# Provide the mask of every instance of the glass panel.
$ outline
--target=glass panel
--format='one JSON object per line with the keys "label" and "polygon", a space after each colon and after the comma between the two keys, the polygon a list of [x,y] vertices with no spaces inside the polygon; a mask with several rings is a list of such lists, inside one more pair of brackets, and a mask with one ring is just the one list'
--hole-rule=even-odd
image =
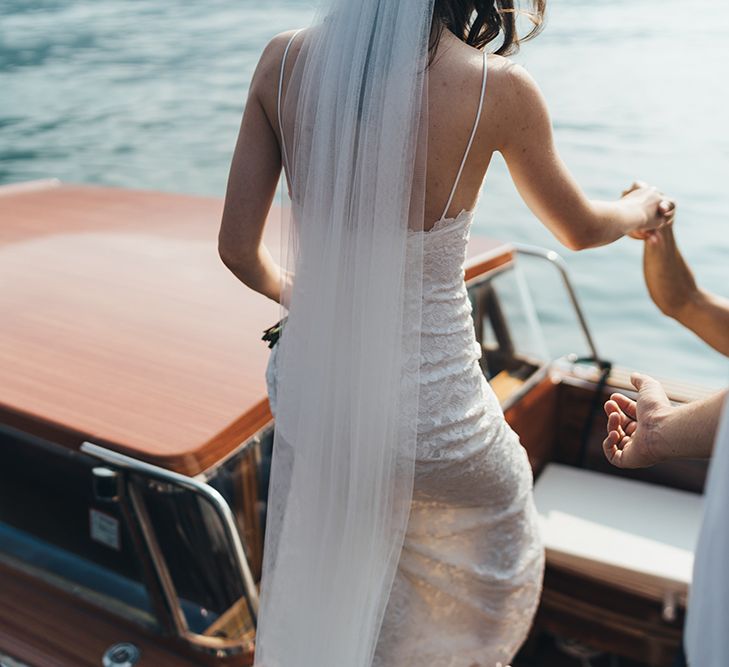
{"label": "glass panel", "polygon": [[589,357],[590,352],[584,333],[560,273],[552,263],[542,258],[523,255],[518,255],[518,265],[530,292],[537,316],[543,331],[549,357],[555,359],[573,354],[579,357]]}
{"label": "glass panel", "polygon": [[253,627],[248,611],[243,585],[237,569],[220,519],[210,503],[196,493],[169,484],[135,479],[131,481],[140,492],[150,521],[176,591],[189,629],[192,633],[229,639],[252,638]]}
{"label": "glass panel", "polygon": [[214,477],[208,483],[221,493],[233,511],[254,579],[258,583],[260,579],[265,528],[269,480],[273,447],[273,426],[266,429],[217,469]]}
{"label": "glass panel", "polygon": [[483,349],[482,365],[487,378],[492,380],[505,373],[515,377],[525,378],[537,368],[548,362],[550,358],[529,290],[518,268],[511,266],[470,289],[470,295],[473,307],[477,337],[481,342]]}
{"label": "glass panel", "polygon": [[[253,576],[256,583],[260,582],[266,515],[266,510],[273,443],[273,426],[271,425],[250,441],[216,469],[215,474],[207,483],[221,493],[233,512]],[[235,605],[211,626],[220,625],[237,627],[237,635],[231,635],[228,628],[224,636],[253,637],[247,609],[242,600],[237,600]]]}
{"label": "glass panel", "polygon": [[141,565],[123,511],[118,503],[97,501],[93,495],[92,468],[98,463],[89,458],[51,443],[32,438],[13,430],[0,427],[0,557],[88,598],[94,599],[147,625],[156,624],[149,595],[143,581]]}

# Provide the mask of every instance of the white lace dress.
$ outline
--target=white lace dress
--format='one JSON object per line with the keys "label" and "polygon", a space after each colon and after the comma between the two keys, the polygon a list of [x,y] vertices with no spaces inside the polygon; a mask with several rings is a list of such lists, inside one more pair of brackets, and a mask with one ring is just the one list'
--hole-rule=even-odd
{"label": "white lace dress", "polygon": [[[464,276],[464,261],[474,211],[462,211],[456,218],[446,218],[479,123],[487,78],[487,56],[484,52],[481,96],[471,135],[442,217],[430,231],[410,233],[424,235],[420,392],[414,492],[407,532],[372,667],[501,667],[507,665],[527,636],[540,596],[545,558],[532,493],[533,478],[527,454],[506,421],[497,399],[480,368],[481,349],[476,337]],[[270,404],[275,415],[277,344],[273,349],[266,372]],[[279,81],[279,126],[281,90],[287,47],[281,65]]]}
{"label": "white lace dress", "polygon": [[[508,664],[527,635],[539,601],[545,559],[532,496],[532,473],[526,452],[504,418],[500,405],[479,366],[481,350],[476,338],[464,277],[464,263],[473,213],[466,210],[455,218],[444,218],[424,236],[424,278],[421,350],[421,385],[414,494],[406,538],[381,631],[373,667],[494,667]],[[270,399],[275,412],[276,384],[276,345],[266,370]]]}

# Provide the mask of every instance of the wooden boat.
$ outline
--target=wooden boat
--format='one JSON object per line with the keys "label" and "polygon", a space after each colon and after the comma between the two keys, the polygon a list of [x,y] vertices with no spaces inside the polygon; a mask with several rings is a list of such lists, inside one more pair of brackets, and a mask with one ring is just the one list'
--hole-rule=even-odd
{"label": "wooden boat", "polygon": [[[223,203],[219,199],[43,182],[0,187],[0,569],[0,661],[34,667],[248,665],[252,663],[273,429],[263,380],[268,351],[260,333],[278,318],[278,306],[241,286],[219,261],[215,242]],[[627,370],[602,366],[561,260],[553,253],[475,238],[471,239],[466,275],[477,333],[483,347],[483,368],[531,458],[549,551],[544,593],[533,631],[515,664],[580,665],[563,652],[594,651],[625,657],[631,665],[669,666],[680,642],[691,555],[690,539],[699,519],[690,512],[684,517],[679,542],[650,528],[638,536],[642,507],[675,501],[678,493],[692,508],[699,503],[706,464],[682,461],[628,474],[611,469],[600,449],[605,424],[600,405],[611,391],[627,388]],[[557,355],[545,351],[541,301],[535,300],[528,262],[554,281],[552,292],[574,311],[575,325],[548,334],[562,344],[572,333],[582,337],[587,361],[576,348]],[[607,524],[579,498],[606,497],[619,509],[622,498],[635,498],[633,528]],[[619,545],[609,559],[573,543],[580,530],[591,545]],[[674,383],[669,386],[674,401],[688,401],[705,391]],[[652,564],[638,558],[648,542],[654,547]],[[573,525],[554,528],[554,516],[571,518]],[[665,554],[678,555],[675,567],[661,567]],[[269,245],[277,246],[274,223],[266,231]]]}

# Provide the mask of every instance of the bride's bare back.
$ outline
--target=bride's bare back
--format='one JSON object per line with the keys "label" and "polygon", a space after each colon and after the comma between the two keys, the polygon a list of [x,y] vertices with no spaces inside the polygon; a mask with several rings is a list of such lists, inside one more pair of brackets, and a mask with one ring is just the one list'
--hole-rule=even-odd
{"label": "bride's bare back", "polygon": [[[567,247],[575,250],[607,244],[626,234],[638,235],[672,221],[673,208],[656,188],[640,187],[614,202],[589,200],[577,184],[556,150],[548,108],[536,83],[525,69],[502,57],[489,54],[487,81],[482,112],[459,182],[445,216],[450,217],[474,207],[494,151],[502,153],[518,191],[537,218]],[[277,35],[265,48],[253,78],[230,171],[219,243],[220,257],[243,282],[273,299],[280,300],[280,272],[261,242],[263,227],[275,193],[282,166],[277,104],[281,64],[287,45],[291,42],[284,72],[284,92],[303,40],[303,34],[292,40],[292,31]],[[445,29],[428,72],[428,154],[424,228],[429,229],[441,216],[462,161],[478,109],[483,73],[483,52],[466,44]]]}
{"label": "bride's bare back", "polygon": [[[445,32],[429,69],[428,84],[429,107],[428,114],[428,155],[424,228],[428,229],[441,217],[466,149],[478,111],[483,75],[483,53],[459,40],[449,32]],[[499,98],[497,89],[504,85],[504,70],[512,65],[505,59],[498,56],[489,56],[487,89],[482,112],[475,136],[446,217],[454,216],[463,209],[471,209],[475,203],[493,152],[500,147],[498,128],[487,120]],[[277,116],[278,73],[287,45],[291,43],[286,57],[283,80],[283,91],[287,90],[288,80],[305,37],[302,33],[292,39],[293,33],[289,32],[277,37],[270,45],[270,58],[265,52],[259,67],[272,68],[259,92],[261,105],[267,118],[271,120],[279,144],[281,139]]]}

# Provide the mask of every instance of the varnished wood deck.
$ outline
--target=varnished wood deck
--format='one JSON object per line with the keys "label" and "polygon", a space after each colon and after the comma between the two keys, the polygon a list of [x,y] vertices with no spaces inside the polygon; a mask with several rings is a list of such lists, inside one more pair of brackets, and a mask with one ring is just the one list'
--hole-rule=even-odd
{"label": "varnished wood deck", "polygon": [[[222,265],[217,252],[217,235],[222,209],[221,199],[100,187],[66,185],[50,182],[0,188],[0,376],[0,422],[76,448],[84,438],[193,476],[206,469],[270,420],[263,375],[269,349],[260,339],[261,331],[279,318],[279,306],[245,287]],[[505,246],[474,236],[468,254],[491,253],[467,271],[468,278],[504,260]],[[265,240],[277,257],[279,210],[272,210]]]}

